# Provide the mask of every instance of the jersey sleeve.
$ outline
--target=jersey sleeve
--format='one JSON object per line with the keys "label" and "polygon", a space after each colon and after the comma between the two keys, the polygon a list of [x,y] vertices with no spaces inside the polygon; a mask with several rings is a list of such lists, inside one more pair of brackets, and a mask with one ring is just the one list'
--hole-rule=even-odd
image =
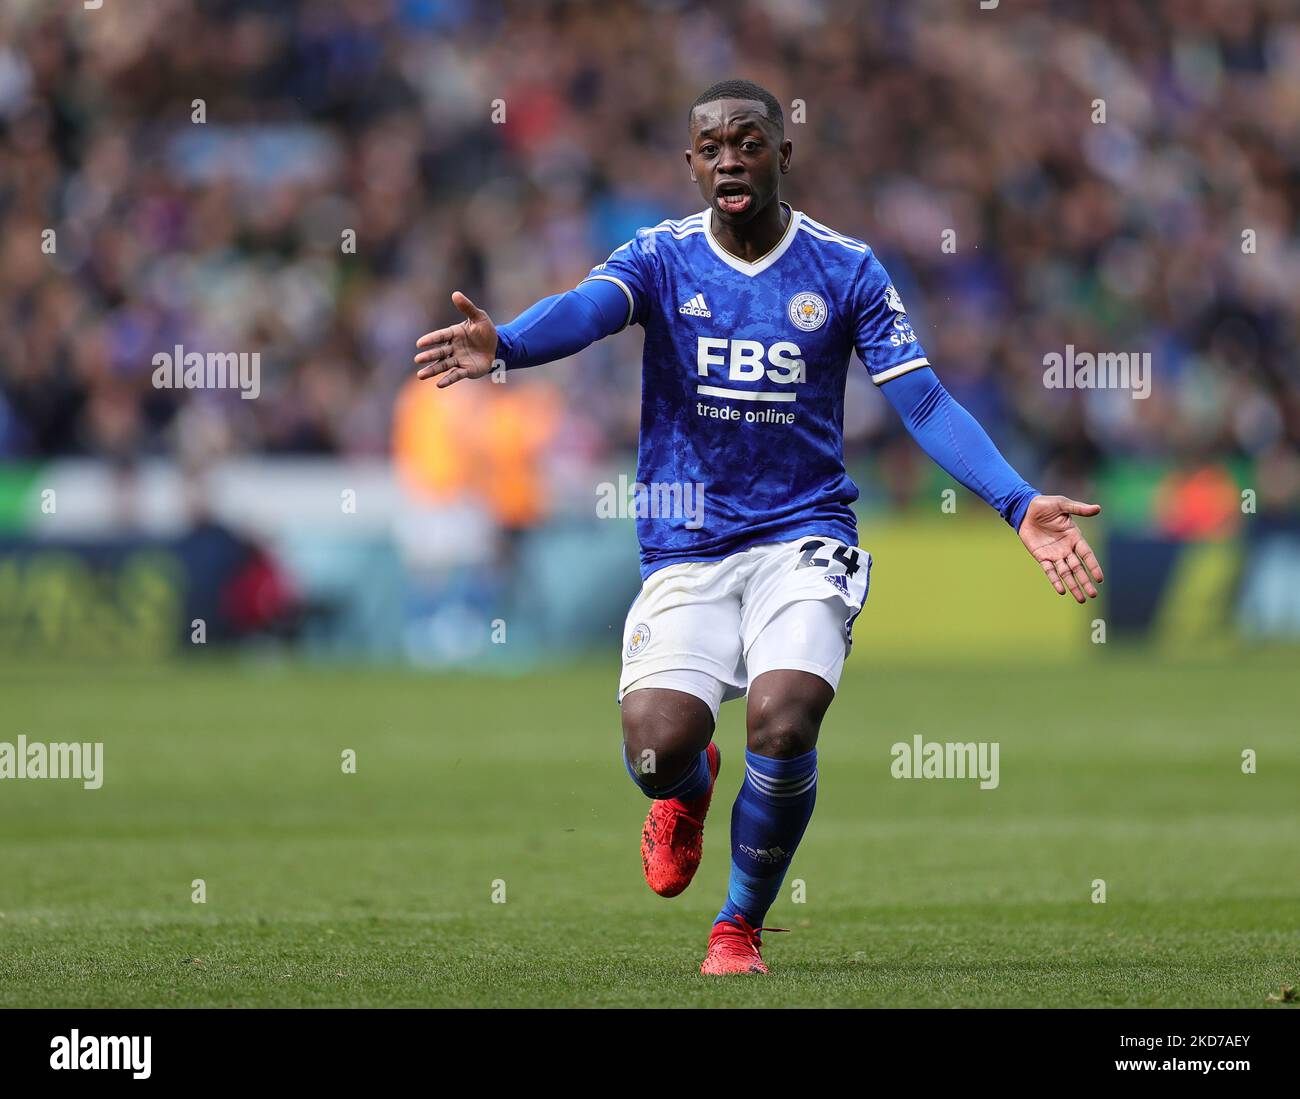
{"label": "jersey sleeve", "polygon": [[572,290],[542,299],[509,323],[497,327],[498,341],[496,355],[509,369],[529,367],[569,357],[598,340],[626,328],[627,306],[624,293],[610,281],[585,280]]}
{"label": "jersey sleeve", "polygon": [[634,323],[643,324],[649,313],[649,308],[656,283],[653,235],[642,229],[633,239],[614,250],[606,261],[595,266],[584,281],[605,280],[619,287],[626,297],[628,309],[625,327]]}
{"label": "jersey sleeve", "polygon": [[1013,529],[1018,530],[1030,503],[1039,493],[1010,466],[981,426],[947,391],[929,367],[914,370],[883,390],[885,397],[900,415],[909,432],[929,457],[957,481],[975,493],[996,510]]}
{"label": "jersey sleeve", "polygon": [[874,384],[880,385],[909,372],[929,365],[929,361],[911,325],[900,297],[883,267],[872,253],[868,252],[857,276],[854,299],[855,321],[854,345]]}

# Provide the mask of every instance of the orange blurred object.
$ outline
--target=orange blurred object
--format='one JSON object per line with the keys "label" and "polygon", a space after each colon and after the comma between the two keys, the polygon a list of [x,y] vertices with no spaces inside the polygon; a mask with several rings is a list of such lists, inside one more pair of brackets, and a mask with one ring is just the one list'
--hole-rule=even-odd
{"label": "orange blurred object", "polygon": [[1236,482],[1226,469],[1219,465],[1206,465],[1192,471],[1175,471],[1165,477],[1157,488],[1157,520],[1161,530],[1172,537],[1187,540],[1225,538],[1235,533],[1241,522],[1241,498]]}
{"label": "orange blurred object", "polygon": [[396,401],[393,440],[395,464],[403,484],[420,498],[437,503],[465,497],[482,501],[502,527],[517,529],[535,526],[549,515],[549,498],[540,460],[554,438],[560,421],[560,397],[554,386],[546,383],[503,385],[484,380],[461,382],[441,390],[433,382],[410,379],[401,390]]}

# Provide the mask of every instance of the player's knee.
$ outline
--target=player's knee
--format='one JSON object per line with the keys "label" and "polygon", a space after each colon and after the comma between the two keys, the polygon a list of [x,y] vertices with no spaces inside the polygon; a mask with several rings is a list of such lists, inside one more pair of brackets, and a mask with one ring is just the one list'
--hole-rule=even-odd
{"label": "player's knee", "polygon": [[748,749],[755,754],[775,759],[792,759],[811,751],[816,747],[821,722],[835,693],[829,684],[812,675],[798,672],[777,671],[764,674],[751,686],[750,703],[747,715]]}
{"label": "player's knee", "polygon": [[648,689],[631,692],[625,696],[622,705],[622,718],[625,752],[628,761],[636,770],[644,785],[653,788],[672,784],[707,746],[712,734],[712,713],[704,702],[679,692]]}
{"label": "player's knee", "polygon": [[775,759],[792,759],[813,750],[816,746],[820,724],[825,708],[820,701],[796,695],[786,697],[765,698],[748,715],[748,749],[755,754]]}
{"label": "player's knee", "polygon": [[805,754],[816,747],[819,725],[809,714],[797,710],[767,714],[751,726],[748,736],[748,749],[755,754],[774,759],[791,759]]}

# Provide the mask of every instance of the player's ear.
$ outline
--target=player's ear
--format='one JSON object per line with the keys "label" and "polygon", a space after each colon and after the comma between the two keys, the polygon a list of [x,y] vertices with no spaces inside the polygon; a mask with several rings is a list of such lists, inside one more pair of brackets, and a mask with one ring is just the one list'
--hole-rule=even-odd
{"label": "player's ear", "polygon": [[792,142],[788,139],[784,139],[779,146],[780,170],[783,174],[789,171],[790,164],[792,153]]}
{"label": "player's ear", "polygon": [[687,149],[684,154],[686,159],[690,176],[692,183],[698,183],[696,175],[693,169],[693,158],[691,149]]}

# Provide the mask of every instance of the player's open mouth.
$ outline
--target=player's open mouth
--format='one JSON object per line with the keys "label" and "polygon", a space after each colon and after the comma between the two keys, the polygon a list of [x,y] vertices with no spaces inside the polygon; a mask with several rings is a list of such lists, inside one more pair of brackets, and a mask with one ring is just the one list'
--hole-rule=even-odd
{"label": "player's open mouth", "polygon": [[716,190],[716,200],[719,207],[722,211],[733,215],[742,213],[748,208],[752,201],[752,194],[746,185],[738,183],[724,183]]}

